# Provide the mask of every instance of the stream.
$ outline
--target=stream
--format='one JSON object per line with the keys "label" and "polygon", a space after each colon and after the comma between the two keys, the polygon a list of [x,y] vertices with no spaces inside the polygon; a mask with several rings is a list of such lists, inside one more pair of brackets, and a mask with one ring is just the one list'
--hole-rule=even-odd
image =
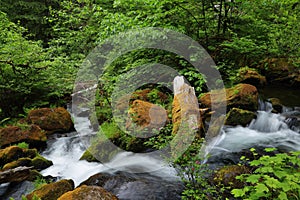
{"label": "stream", "polygon": [[[53,165],[45,170],[41,171],[42,175],[56,177],[59,179],[72,179],[77,187],[91,177],[90,182],[96,183],[92,177],[100,173],[111,174],[116,177],[105,184],[104,188],[113,193],[121,200],[140,200],[144,199],[167,200],[172,200],[181,199],[181,193],[184,187],[175,169],[163,160],[129,152],[120,153],[112,159],[109,163],[89,162],[83,160],[79,160],[86,149],[86,146],[95,133],[92,128],[88,117],[78,117],[75,127],[78,132],[85,130],[85,134],[80,136],[77,132],[72,132],[62,137],[58,135],[48,141],[47,149],[40,154],[46,158],[52,161]],[[300,107],[283,107],[282,113],[278,114],[272,113],[272,105],[267,102],[260,101],[260,107],[257,113],[257,118],[250,123],[247,127],[238,126],[234,127],[230,126],[224,126],[220,135],[210,142],[209,144],[202,148],[206,157],[205,162],[211,165],[213,168],[219,166],[238,163],[240,158],[239,152],[252,147],[258,148],[275,147],[282,152],[294,150],[300,150]],[[27,183],[19,186],[15,195],[21,195],[19,192],[32,189],[32,185]],[[137,169],[143,169],[147,169],[142,173],[137,173]]]}
{"label": "stream", "polygon": [[[41,154],[46,158],[53,161],[53,166],[41,171],[44,176],[50,175],[62,179],[73,179],[76,187],[91,176],[100,173],[129,173],[138,180],[135,184],[126,181],[116,188],[105,188],[115,193],[121,199],[129,199],[133,200],[153,196],[151,199],[180,199],[180,193],[183,188],[179,178],[176,175],[176,170],[162,160],[152,158],[128,152],[120,153],[107,164],[109,165],[93,162],[89,162],[79,159],[86,149],[84,144],[88,143],[90,138],[94,133],[87,117],[82,117],[76,120],[78,121],[76,130],[88,130],[84,137],[80,137],[75,132],[71,133],[66,137],[55,138],[49,141],[48,148]],[[274,147],[284,152],[294,150],[300,150],[300,128],[299,124],[300,108],[284,107],[283,112],[279,114],[271,113],[272,107],[271,103],[261,101],[257,115],[257,119],[252,121],[248,127],[236,126],[237,127],[224,126],[219,136],[206,146],[204,150],[206,155],[208,155],[207,163],[219,165],[237,163],[240,157],[237,153],[245,149],[253,147]],[[134,172],[134,169],[145,167],[149,172],[153,168],[152,172],[139,174]],[[171,191],[174,195],[170,195]]]}

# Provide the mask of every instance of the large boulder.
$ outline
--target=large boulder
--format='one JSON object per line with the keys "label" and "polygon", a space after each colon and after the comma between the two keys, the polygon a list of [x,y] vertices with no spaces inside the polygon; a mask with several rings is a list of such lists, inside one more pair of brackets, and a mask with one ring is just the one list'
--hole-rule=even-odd
{"label": "large boulder", "polygon": [[256,114],[254,112],[240,109],[236,108],[233,108],[227,113],[226,118],[225,124],[228,125],[236,126],[237,125],[245,126],[249,124],[252,120],[256,118]]}
{"label": "large boulder", "polygon": [[270,83],[289,86],[297,88],[300,86],[300,68],[296,67],[293,63],[286,58],[268,58],[260,62],[258,69],[259,67],[261,71],[263,71],[266,77],[268,82]]}
{"label": "large boulder", "polygon": [[68,132],[73,128],[73,124],[70,113],[65,109],[61,107],[57,107],[59,108],[43,108],[32,110],[28,113],[26,120],[29,123],[35,124],[39,126],[41,128],[46,131],[47,135],[48,134],[59,132]]}
{"label": "large boulder", "polygon": [[42,200],[56,200],[65,193],[74,189],[74,182],[71,180],[60,180],[60,181],[47,184],[36,190],[35,190],[26,196],[27,200],[33,200],[35,196],[36,197],[39,198]]}
{"label": "large boulder", "polygon": [[134,130],[144,130],[146,129],[150,131],[154,129],[158,130],[164,126],[168,120],[168,116],[166,110],[160,106],[144,101],[139,100],[135,100],[132,104],[132,105],[128,112],[130,116],[131,120],[128,121],[127,125],[127,129],[129,130],[133,129]]}
{"label": "large boulder", "polygon": [[8,126],[4,128],[0,129],[0,146],[3,147],[18,143],[23,142],[29,143],[30,147],[42,147],[46,146],[46,142],[47,138],[45,133],[39,126],[32,124],[34,125],[25,125],[21,127],[17,126]]}
{"label": "large boulder", "polygon": [[211,95],[214,95],[214,99],[216,99],[216,104],[220,103],[225,100],[226,102],[228,112],[231,108],[238,108],[252,111],[256,111],[258,108],[258,92],[256,87],[252,85],[248,84],[239,84],[231,88],[226,89],[226,100],[221,97],[223,97],[223,93],[219,91],[214,91],[207,93],[203,94],[200,98],[201,106],[204,107],[211,107],[212,104],[211,99]]}
{"label": "large boulder", "polygon": [[58,200],[96,200],[94,199],[101,200],[118,200],[118,198],[116,196],[102,188],[103,187],[93,186],[89,186],[83,185],[79,187],[72,191],[70,191],[64,194],[60,197],[59,196]]}
{"label": "large boulder", "polygon": [[132,200],[149,199],[177,200],[181,199],[181,194],[184,187],[182,183],[176,178],[167,178],[161,177],[146,173],[135,173],[121,172],[117,172],[113,174],[109,173],[102,173],[96,174],[92,176],[81,184],[82,185],[99,186],[112,193],[117,195],[118,199],[128,199]]}

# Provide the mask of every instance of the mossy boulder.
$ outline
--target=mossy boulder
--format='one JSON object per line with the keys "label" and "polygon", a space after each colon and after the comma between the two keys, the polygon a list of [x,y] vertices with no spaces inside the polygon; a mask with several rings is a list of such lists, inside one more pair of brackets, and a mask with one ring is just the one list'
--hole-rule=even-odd
{"label": "mossy boulder", "polygon": [[[2,167],[2,165],[4,169],[13,168],[19,166],[34,166],[36,170],[37,169],[44,169],[52,165],[52,162],[46,159],[39,155],[36,149],[27,149],[21,148],[17,146],[11,146],[0,150],[0,167]],[[7,167],[9,163],[11,167]]]}
{"label": "mossy boulder", "polygon": [[226,125],[230,125],[234,126],[238,125],[245,126],[249,124],[252,120],[256,118],[256,114],[254,112],[240,109],[236,108],[233,108],[227,113],[225,123]]}
{"label": "mossy boulder", "polygon": [[118,200],[118,198],[116,196],[102,188],[103,187],[93,186],[89,186],[83,185],[79,187],[72,191],[70,191],[62,195],[58,200],[96,200],[94,199],[101,200]]}
{"label": "mossy boulder", "polygon": [[291,61],[286,58],[267,58],[260,62],[260,63],[258,67],[264,74],[266,77],[268,82],[274,84],[283,85],[292,87],[297,88],[300,86],[300,69],[294,65]]}
{"label": "mossy boulder", "polygon": [[238,108],[252,111],[256,111],[258,108],[258,92],[256,87],[252,85],[248,84],[238,84],[233,87],[226,89],[226,99],[221,98],[225,95],[221,92],[223,91],[216,90],[203,94],[200,98],[201,107],[211,107],[212,103],[211,100],[211,96],[213,95],[216,102],[215,101],[216,106],[219,103],[224,103],[224,100],[227,106],[227,111],[228,111],[232,108]]}
{"label": "mossy boulder", "polygon": [[253,85],[257,87],[261,87],[265,85],[266,85],[266,77],[263,76],[254,69],[253,69],[246,67],[245,68],[241,68],[238,72],[236,80],[236,83],[244,83]]}
{"label": "mossy boulder", "polygon": [[26,120],[29,123],[38,125],[41,128],[46,131],[47,134],[55,133],[60,132],[68,132],[73,129],[73,122],[72,122],[70,113],[64,108],[60,107],[56,108],[43,108],[32,110],[28,113]]}
{"label": "mossy boulder", "polygon": [[34,158],[38,153],[36,149],[24,149],[17,146],[9,146],[11,147],[7,147],[4,149],[0,149],[0,167],[1,167],[6,164],[19,159],[19,158],[23,158],[25,157],[30,158]]}
{"label": "mossy boulder", "polygon": [[268,100],[272,105],[273,108],[272,112],[277,113],[281,113],[283,108],[283,104],[282,106],[280,99],[276,98],[269,98]]}
{"label": "mossy boulder", "polygon": [[[149,130],[150,131],[153,129],[157,129],[157,130],[165,125],[168,120],[168,116],[166,110],[160,106],[144,101],[139,100],[135,100],[132,104],[132,105],[128,112],[130,117],[126,125],[127,129],[132,131],[141,130],[142,135],[143,134],[145,129]],[[147,134],[147,131],[145,131],[145,134]]]}
{"label": "mossy boulder", "polygon": [[240,175],[250,173],[250,169],[249,168],[245,166],[235,165],[231,165],[229,166],[225,166],[216,171],[213,178],[213,182],[217,185],[229,186],[233,188],[240,188],[244,186],[244,183],[239,180],[238,181],[235,177]]}
{"label": "mossy boulder", "polygon": [[24,142],[28,143],[31,147],[38,147],[36,148],[44,147],[46,146],[46,142],[47,138],[45,133],[39,126],[32,124],[34,125],[25,125],[21,127],[17,126],[9,126],[0,129],[0,145],[1,147],[5,147],[10,145],[19,143]]}
{"label": "mossy boulder", "polygon": [[35,190],[26,196],[27,200],[33,200],[35,196],[41,199],[42,200],[56,200],[65,193],[74,189],[74,182],[71,180],[60,180],[60,181],[52,183],[47,184],[36,190]]}

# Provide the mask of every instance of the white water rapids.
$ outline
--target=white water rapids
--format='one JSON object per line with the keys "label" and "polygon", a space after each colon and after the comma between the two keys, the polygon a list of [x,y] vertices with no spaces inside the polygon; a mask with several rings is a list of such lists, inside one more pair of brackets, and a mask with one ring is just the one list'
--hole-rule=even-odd
{"label": "white water rapids", "polygon": [[83,137],[75,133],[71,133],[71,136],[58,138],[54,139],[49,145],[48,149],[44,151],[42,155],[53,162],[54,165],[40,172],[45,176],[49,175],[63,179],[71,179],[75,181],[75,187],[93,175],[102,172],[108,172],[123,171],[133,173],[138,173],[140,168],[143,171],[149,171],[153,175],[167,179],[179,178],[176,175],[176,170],[168,165],[165,161],[130,152],[121,153],[114,157],[109,163],[101,164],[97,162],[88,162],[84,160],[79,160],[86,148],[84,144],[88,143],[89,136],[95,134],[90,127],[89,120],[85,117],[80,117],[78,120],[81,122],[76,127],[77,130],[90,130],[86,134],[86,139]]}
{"label": "white water rapids", "polygon": [[[220,134],[209,143],[206,147],[202,149],[205,156],[213,156],[222,153],[238,152],[244,149],[250,148],[255,146],[268,147],[275,147],[283,151],[300,151],[300,133],[299,129],[295,130],[290,129],[286,122],[286,117],[284,117],[284,113],[280,114],[276,114],[271,112],[272,108],[271,104],[267,103],[261,103],[260,107],[261,107],[257,114],[257,118],[250,123],[247,127],[238,126],[234,127],[223,127]],[[288,108],[284,108],[286,113],[290,111]]]}

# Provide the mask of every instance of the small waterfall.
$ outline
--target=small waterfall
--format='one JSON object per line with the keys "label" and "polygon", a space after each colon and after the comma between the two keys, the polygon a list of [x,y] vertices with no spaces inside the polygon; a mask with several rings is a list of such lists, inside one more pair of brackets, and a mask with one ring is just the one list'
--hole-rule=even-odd
{"label": "small waterfall", "polygon": [[253,147],[275,147],[282,151],[296,151],[300,150],[300,136],[299,129],[293,128],[291,129],[287,123],[288,121],[283,114],[279,114],[271,113],[272,107],[270,103],[266,102],[260,102],[260,108],[257,114],[257,119],[253,120],[248,127],[236,126],[238,127],[223,127],[220,134],[206,146],[203,150],[208,157],[212,157],[228,153],[239,152],[244,149],[247,149]]}
{"label": "small waterfall", "polygon": [[80,135],[76,132],[70,133],[68,137],[55,138],[48,142],[48,148],[41,154],[46,158],[53,162],[53,166],[46,169],[41,172],[44,176],[50,175],[62,179],[73,179],[76,187],[91,176],[98,173],[103,172],[113,173],[120,172],[139,173],[139,171],[149,171],[148,175],[155,176],[165,180],[179,180],[175,169],[167,164],[164,160],[136,153],[128,152],[121,153],[115,156],[110,162],[102,164],[98,162],[88,162],[84,160],[79,160],[84,152],[91,137],[95,134],[92,129],[89,121],[87,117],[79,117],[75,120],[77,121],[75,128],[80,131]]}

